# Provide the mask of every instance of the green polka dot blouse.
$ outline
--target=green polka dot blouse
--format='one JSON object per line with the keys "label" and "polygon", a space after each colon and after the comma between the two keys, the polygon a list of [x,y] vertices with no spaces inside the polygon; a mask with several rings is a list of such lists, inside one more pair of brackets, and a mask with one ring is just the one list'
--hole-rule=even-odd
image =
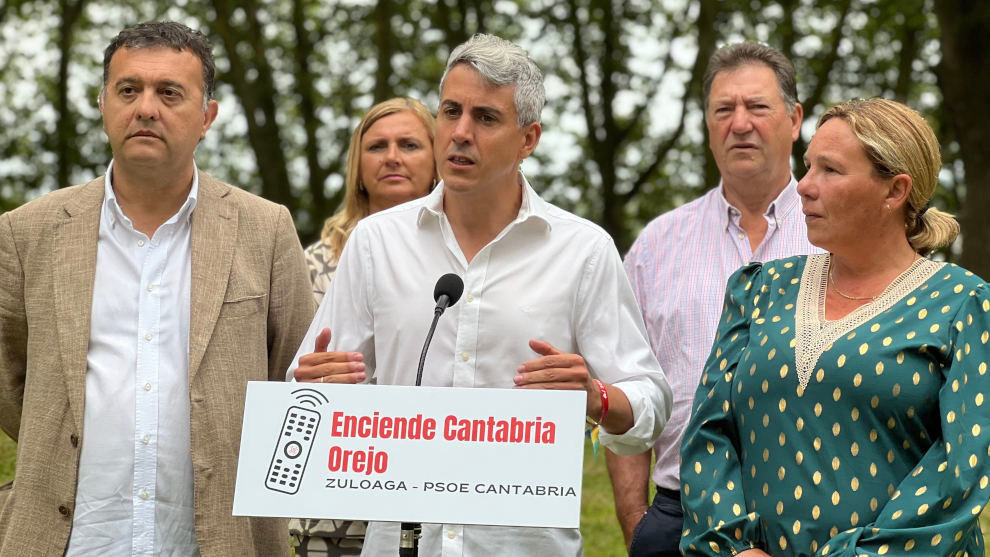
{"label": "green polka dot blouse", "polygon": [[686,555],[732,555],[755,546],[773,555],[984,555],[978,518],[990,495],[990,293],[981,278],[957,266],[920,259],[900,276],[876,299],[838,320],[826,321],[823,312],[829,255],[796,257],[743,267],[730,278],[714,346],[703,373],[681,449],[682,502],[686,513],[681,547]]}

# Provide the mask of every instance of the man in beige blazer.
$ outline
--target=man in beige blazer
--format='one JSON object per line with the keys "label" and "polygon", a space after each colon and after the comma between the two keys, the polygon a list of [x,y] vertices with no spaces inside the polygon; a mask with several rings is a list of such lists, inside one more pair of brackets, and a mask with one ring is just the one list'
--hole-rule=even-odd
{"label": "man in beige blazer", "polygon": [[[314,312],[305,261],[288,210],[198,172],[192,159],[195,148],[217,116],[217,103],[213,99],[213,60],[205,37],[177,23],[153,23],[125,29],[107,49],[100,106],[114,158],[107,177],[59,190],[0,216],[0,427],[19,443],[15,480],[0,498],[0,555],[136,555],[273,556],[289,554],[286,521],[231,516],[246,381],[281,380]],[[141,249],[165,246],[170,241],[167,258]],[[131,306],[141,309],[121,320],[114,311]],[[149,276],[145,272],[152,262],[161,267]],[[110,455],[114,446],[127,449]]]}

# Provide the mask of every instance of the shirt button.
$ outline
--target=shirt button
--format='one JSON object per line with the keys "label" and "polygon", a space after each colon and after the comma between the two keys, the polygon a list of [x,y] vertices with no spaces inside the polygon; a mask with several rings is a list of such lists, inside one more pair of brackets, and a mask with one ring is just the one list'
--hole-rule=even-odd
{"label": "shirt button", "polygon": [[153,285],[149,284],[147,287],[147,291],[150,292],[154,291],[153,290]]}
{"label": "shirt button", "polygon": [[145,391],[149,391],[152,389],[152,385],[149,383],[145,383],[144,388]]}
{"label": "shirt button", "polygon": [[449,539],[454,539],[456,536],[456,532],[452,530],[448,531],[447,535]]}
{"label": "shirt button", "polygon": [[469,293],[466,297],[466,301],[469,302],[469,303],[474,301],[474,297],[470,294]]}
{"label": "shirt button", "polygon": [[63,516],[68,516],[72,513],[69,507],[65,505],[62,505],[58,507],[58,512]]}
{"label": "shirt button", "polygon": [[141,499],[145,500],[149,499],[149,494],[146,490],[142,490],[139,495]]}
{"label": "shirt button", "polygon": [[145,335],[145,340],[147,341],[151,341],[153,337],[152,334],[149,333]]}
{"label": "shirt button", "polygon": [[77,447],[78,445],[79,438],[76,434],[72,434],[71,436],[70,434],[70,442],[73,447]]}
{"label": "shirt button", "polygon": [[461,355],[461,359],[466,362],[467,361],[469,360],[470,356],[467,352],[462,352]]}
{"label": "shirt button", "polygon": [[143,240],[139,240],[138,242],[138,246],[141,247],[143,247],[145,245],[145,241]]}
{"label": "shirt button", "polygon": [[745,239],[745,234],[741,233],[740,233],[737,235],[738,239],[742,240]]}
{"label": "shirt button", "polygon": [[146,434],[142,436],[141,441],[143,444],[148,445],[150,442],[150,436]]}

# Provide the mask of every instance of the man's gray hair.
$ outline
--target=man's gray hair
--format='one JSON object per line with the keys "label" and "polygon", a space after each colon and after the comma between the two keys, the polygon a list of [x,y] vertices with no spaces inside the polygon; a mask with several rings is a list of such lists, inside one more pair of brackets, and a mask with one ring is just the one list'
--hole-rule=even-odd
{"label": "man's gray hair", "polygon": [[446,77],[455,66],[465,63],[475,68],[485,80],[497,86],[515,85],[514,106],[516,110],[518,124],[520,128],[534,122],[540,122],[540,116],[545,100],[545,92],[542,73],[524,49],[510,42],[493,35],[483,34],[475,34],[469,40],[455,48],[450,54],[445,71],[440,83],[441,96]]}
{"label": "man's gray hair", "polygon": [[704,109],[707,114],[709,99],[713,81],[719,72],[734,70],[745,65],[763,65],[768,67],[774,72],[781,96],[786,105],[788,114],[792,114],[798,101],[797,96],[795,70],[793,64],[782,52],[775,48],[767,45],[753,42],[745,42],[721,47],[713,53],[709,61],[703,81],[703,87]]}

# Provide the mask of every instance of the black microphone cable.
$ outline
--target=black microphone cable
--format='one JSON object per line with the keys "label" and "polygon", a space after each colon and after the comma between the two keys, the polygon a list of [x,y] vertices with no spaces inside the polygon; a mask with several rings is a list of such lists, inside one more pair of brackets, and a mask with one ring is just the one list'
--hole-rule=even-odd
{"label": "black microphone cable", "polygon": [[440,316],[449,307],[454,305],[462,295],[464,287],[462,279],[454,273],[449,273],[439,277],[434,290],[434,298],[437,304],[434,310],[434,317],[421,353],[416,376],[415,386],[420,386],[427,353]]}
{"label": "black microphone cable", "polygon": [[[423,347],[418,365],[415,386],[420,386],[427,352],[440,317],[447,308],[455,304],[462,295],[464,287],[462,279],[457,274],[449,273],[439,277],[434,290],[434,298],[437,303],[434,312],[434,316]],[[421,523],[403,522],[400,525],[399,557],[418,557],[418,541],[421,536],[422,528]]]}

